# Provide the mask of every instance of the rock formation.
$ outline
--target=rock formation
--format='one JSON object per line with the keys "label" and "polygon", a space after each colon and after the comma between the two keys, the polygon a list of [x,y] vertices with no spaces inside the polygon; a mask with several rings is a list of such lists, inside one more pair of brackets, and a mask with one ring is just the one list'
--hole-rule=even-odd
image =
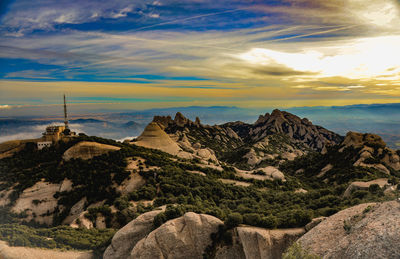
{"label": "rock formation", "polygon": [[272,259],[281,258],[283,252],[299,237],[305,232],[304,228],[271,230],[254,227],[238,227],[233,230],[233,242],[232,246],[224,246],[217,249],[215,258],[220,259],[245,259],[249,258],[254,259]]}
{"label": "rock formation", "polygon": [[212,243],[211,234],[217,232],[219,225],[224,223],[213,216],[189,212],[178,218],[168,221],[156,229],[152,231],[154,217],[162,211],[153,211],[143,214],[129,223],[117,232],[113,238],[111,244],[104,253],[104,259],[129,258],[141,259],[166,258],[203,258],[203,254],[206,248]]}
{"label": "rock formation", "polygon": [[381,137],[375,134],[364,133],[348,132],[339,150],[341,153],[345,148],[352,147],[356,149],[360,149],[358,154],[359,156],[357,160],[354,164],[356,166],[369,167],[374,168],[386,174],[390,174],[390,168],[394,170],[400,170],[400,158],[398,154],[393,150],[386,147],[386,143],[381,139]]}
{"label": "rock formation", "polygon": [[331,216],[312,229],[297,241],[305,248],[310,250],[310,252],[325,258],[351,258],[355,259],[362,258],[400,258],[400,238],[399,234],[400,224],[400,203],[397,201],[389,201],[391,202],[363,204],[343,210]]}
{"label": "rock formation", "polygon": [[26,212],[27,217],[22,220],[28,221],[33,220],[39,223],[44,224],[51,225],[53,221],[53,213],[57,206],[57,199],[53,197],[57,192],[70,191],[72,188],[72,182],[67,179],[65,179],[62,183],[58,184],[54,184],[42,181],[37,183],[31,187],[25,189],[16,201],[14,205],[11,210],[12,212],[17,213]]}
{"label": "rock formation", "polygon": [[359,181],[353,182],[348,186],[343,195],[344,197],[348,197],[352,194],[351,193],[357,190],[368,190],[368,189],[371,185],[375,184],[379,185],[380,188],[384,188],[384,186],[388,184],[388,179],[386,178],[379,178],[381,179],[371,180],[373,181],[363,182]]}
{"label": "rock formation", "polygon": [[210,235],[218,231],[218,226],[224,223],[215,217],[203,214],[197,214],[192,212],[188,212],[182,217],[168,221],[157,229],[153,231],[146,237],[139,241],[133,249],[129,258],[141,259],[166,258],[186,258],[201,259],[205,250],[212,242]]}
{"label": "rock formation", "polygon": [[115,146],[104,144],[102,144],[95,142],[82,141],[73,146],[64,152],[63,158],[66,162],[67,161],[74,158],[76,159],[79,158],[85,160],[87,160],[93,158],[93,157],[102,155],[112,151],[116,151],[120,149],[120,148]]}
{"label": "rock formation", "polygon": [[152,231],[153,227],[153,218],[157,215],[164,210],[155,210],[143,214],[138,217],[134,220],[129,223],[119,230],[114,236],[110,244],[106,250],[103,256],[104,259],[117,259],[128,258],[133,248],[140,240],[144,238]]}
{"label": "rock formation", "polygon": [[200,155],[200,159],[207,160],[202,158],[200,153],[193,150],[198,143],[202,146],[207,148],[215,154],[215,160],[212,155],[210,159],[215,161],[220,160],[224,161],[225,157],[231,152],[240,153],[245,149],[247,153],[243,157],[252,168],[257,167],[261,162],[270,159],[274,159],[277,155],[283,160],[292,160],[296,157],[304,154],[312,149],[319,151],[326,149],[326,146],[337,144],[342,141],[342,137],[319,126],[313,125],[309,120],[300,118],[287,112],[282,112],[278,110],[274,110],[271,115],[260,116],[256,123],[250,124],[239,122],[232,122],[221,125],[210,126],[201,124],[198,118],[193,122],[178,112],[173,120],[170,116],[155,116],[153,122],[160,124],[165,131],[182,149],[191,153],[196,157]]}
{"label": "rock formation", "polygon": [[250,133],[254,139],[265,137],[263,133],[267,132],[267,134],[276,133],[282,133],[305,144],[310,148],[320,151],[326,146],[340,143],[342,139],[339,135],[320,126],[313,125],[308,119],[304,118],[302,119],[297,116],[287,112],[275,109],[271,114],[267,113],[263,116],[261,115],[257,121],[254,124]]}
{"label": "rock formation", "polygon": [[135,142],[130,142],[136,145],[160,150],[171,154],[176,155],[181,151],[181,148],[163,131],[158,123],[153,122],[146,126],[146,127],[142,134],[139,136]]}

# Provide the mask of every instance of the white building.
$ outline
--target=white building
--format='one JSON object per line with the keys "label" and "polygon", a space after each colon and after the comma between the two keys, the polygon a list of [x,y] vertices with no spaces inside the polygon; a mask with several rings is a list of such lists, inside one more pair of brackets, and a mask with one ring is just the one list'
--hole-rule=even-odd
{"label": "white building", "polygon": [[38,150],[40,150],[44,148],[44,147],[48,147],[52,146],[53,142],[52,144],[52,141],[40,141],[42,142],[37,142],[37,146]]}

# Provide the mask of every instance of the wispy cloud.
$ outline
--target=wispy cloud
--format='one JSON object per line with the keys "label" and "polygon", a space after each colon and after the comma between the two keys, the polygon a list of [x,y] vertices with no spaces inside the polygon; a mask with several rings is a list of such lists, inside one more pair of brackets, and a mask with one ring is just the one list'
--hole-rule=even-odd
{"label": "wispy cloud", "polygon": [[[181,102],[197,101],[201,103],[238,102],[240,96],[255,105],[264,105],[272,100],[292,100],[298,97],[316,105],[321,99],[338,102],[342,99],[356,101],[399,97],[400,71],[400,26],[399,3],[393,0],[372,0],[367,3],[361,0],[333,1],[284,0],[273,4],[263,1],[255,1],[251,5],[246,1],[213,1],[209,0],[177,1],[172,0],[156,1],[58,1],[51,3],[42,0],[31,2],[21,0],[13,2],[1,19],[0,34],[0,57],[8,64],[0,69],[2,97],[0,101],[10,104],[19,104],[31,96],[43,98],[44,102],[51,103],[60,91],[68,91],[76,97],[92,96],[122,98],[133,95],[142,100],[177,100]],[[196,78],[206,79],[208,83],[200,82]],[[26,80],[23,84],[15,80]],[[31,65],[25,65],[27,59]],[[28,89],[27,84],[35,88]]]}

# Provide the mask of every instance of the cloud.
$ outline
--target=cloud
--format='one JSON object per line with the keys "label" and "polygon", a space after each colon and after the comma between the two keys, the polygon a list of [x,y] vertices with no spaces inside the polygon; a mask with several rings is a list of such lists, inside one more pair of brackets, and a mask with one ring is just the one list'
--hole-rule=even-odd
{"label": "cloud", "polygon": [[75,1],[70,1],[62,0],[53,2],[45,1],[37,1],[19,0],[10,4],[8,8],[9,10],[1,19],[3,27],[7,27],[9,31],[19,33],[30,32],[36,29],[45,30],[54,30],[55,25],[64,24],[78,24],[96,21],[102,18],[109,18],[116,19],[127,16],[127,14],[133,11],[134,7],[142,8],[146,6],[140,1],[129,1],[125,0],[115,1],[99,1],[95,0]]}
{"label": "cloud", "polygon": [[396,50],[400,44],[400,36],[383,36],[379,37],[357,39],[352,41],[340,42],[331,46],[321,43],[321,47],[304,48],[295,52],[278,51],[262,48],[254,48],[244,53],[237,55],[237,58],[246,62],[252,65],[259,65],[260,68],[276,64],[281,64],[296,71],[313,72],[320,77],[324,77],[341,76],[354,79],[384,77],[389,76],[391,80],[400,78],[398,74],[400,70],[400,53]]}
{"label": "cloud", "polygon": [[47,70],[45,71],[35,70],[31,69],[33,70],[25,70],[14,72],[6,73],[8,74],[4,75],[4,78],[21,78],[40,79],[53,79],[53,77],[49,76],[52,71]]}
{"label": "cloud", "polygon": [[[110,96],[115,99],[133,96],[145,100],[155,99],[178,100],[184,102],[197,101],[201,103],[238,102],[240,96],[257,105],[270,100],[303,98],[315,103],[328,99],[367,100],[399,97],[400,71],[400,40],[398,3],[392,0],[350,1],[335,0],[331,1],[285,0],[271,5],[264,1],[254,1],[251,5],[246,1],[213,1],[209,0],[177,1],[173,0],[155,1],[58,1],[51,3],[40,0],[33,2],[21,0],[12,2],[7,13],[2,17],[0,57],[6,59],[8,68],[2,75],[0,101],[10,104],[32,104],[31,96],[46,103],[53,103],[59,91],[70,91],[75,97],[90,96]],[[209,79],[205,87],[189,77]],[[164,77],[140,79],[140,75],[160,75]],[[30,87],[12,79],[24,79]],[[34,84],[34,81],[54,81],[49,83]],[[30,60],[31,66],[26,66],[21,60]],[[187,80],[173,80],[173,76],[187,78]],[[131,84],[119,84],[130,80]],[[43,70],[39,65],[47,65]]]}

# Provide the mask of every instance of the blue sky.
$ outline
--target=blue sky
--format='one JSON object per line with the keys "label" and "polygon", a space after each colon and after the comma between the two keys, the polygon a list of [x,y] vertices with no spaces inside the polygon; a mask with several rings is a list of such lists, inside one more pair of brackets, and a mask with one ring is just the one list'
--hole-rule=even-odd
{"label": "blue sky", "polygon": [[93,1],[18,0],[0,2],[0,109],[6,109],[11,115],[13,107],[29,107],[33,105],[52,105],[60,102],[60,96],[64,93],[75,103],[99,107],[142,109],[146,108],[197,105],[231,105],[243,107],[283,107],[325,105],[343,105],[363,103],[383,103],[400,102],[400,3],[396,0],[334,0],[230,1],[192,0],[176,1],[168,0],[134,1]]}

